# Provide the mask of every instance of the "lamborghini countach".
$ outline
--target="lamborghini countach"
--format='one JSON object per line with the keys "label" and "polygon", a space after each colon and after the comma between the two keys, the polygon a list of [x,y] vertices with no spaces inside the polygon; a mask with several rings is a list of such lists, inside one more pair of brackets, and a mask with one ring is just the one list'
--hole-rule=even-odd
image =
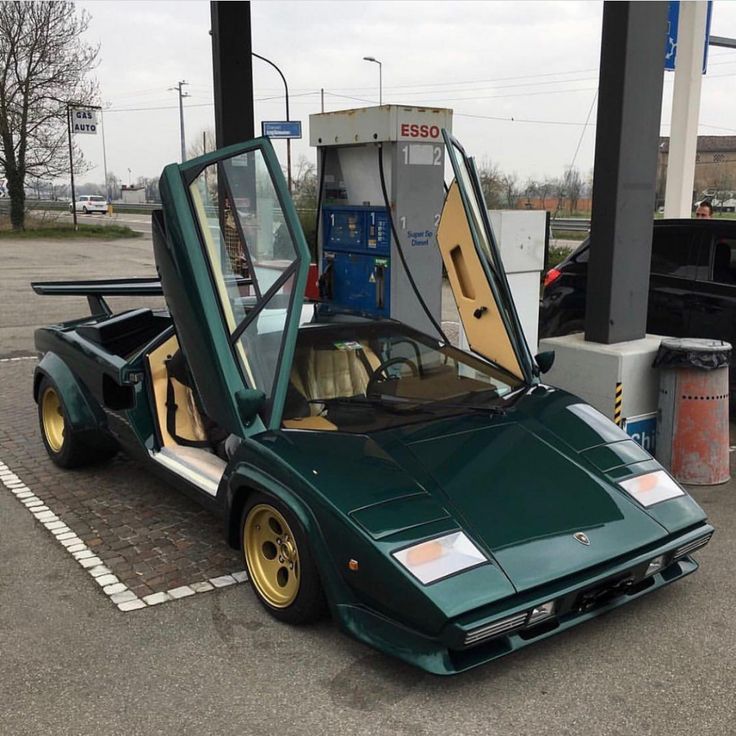
{"label": "lamborghini countach", "polygon": [[[446,340],[397,321],[344,312],[304,300],[310,254],[273,150],[266,138],[240,144],[164,169],[160,184],[162,207],[151,216],[157,277],[149,279],[34,283],[36,293],[87,295],[91,315],[37,330],[35,338],[40,355],[33,386],[43,441],[52,460],[61,467],[80,466],[124,449],[222,516],[227,541],[242,552],[254,595],[274,618],[296,625],[330,614],[342,629],[372,646],[433,673],[452,675],[560,632],[649,593],[696,570],[693,552],[708,543],[713,531],[700,507],[654,459],[604,416],[575,396],[542,383],[540,373],[551,356],[532,356],[524,338],[487,215],[475,166],[456,140],[444,134],[453,176],[436,236],[470,349],[462,352]],[[106,296],[164,294],[166,309],[135,309],[113,314]]]}

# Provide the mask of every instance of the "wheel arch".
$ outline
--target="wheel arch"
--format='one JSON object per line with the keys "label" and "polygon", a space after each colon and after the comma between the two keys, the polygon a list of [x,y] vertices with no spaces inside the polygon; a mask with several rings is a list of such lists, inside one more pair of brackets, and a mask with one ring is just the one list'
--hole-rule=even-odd
{"label": "wheel arch", "polygon": [[310,544],[312,554],[315,560],[325,594],[331,608],[338,603],[353,601],[354,597],[349,593],[336,568],[321,527],[313,512],[302,498],[284,483],[248,464],[242,462],[233,471],[228,483],[228,498],[225,522],[228,542],[234,548],[240,548],[240,525],[242,514],[249,497],[254,493],[259,493],[272,496],[279,500],[293,512],[302,526]]}
{"label": "wheel arch", "polygon": [[67,415],[67,420],[74,431],[90,430],[95,431],[106,429],[106,422],[104,412],[81,382],[65,362],[56,354],[52,352],[47,352],[34,371],[33,394],[34,399],[38,404],[41,381],[46,378],[53,384],[59,393]]}

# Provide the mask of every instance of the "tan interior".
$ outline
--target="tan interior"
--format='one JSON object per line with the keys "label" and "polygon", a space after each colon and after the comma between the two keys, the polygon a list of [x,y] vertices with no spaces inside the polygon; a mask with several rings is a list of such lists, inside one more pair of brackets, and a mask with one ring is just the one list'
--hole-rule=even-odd
{"label": "tan interior", "polygon": [[[340,397],[350,397],[365,394],[371,374],[380,364],[380,360],[368,346],[361,343],[365,357],[372,370],[368,369],[356,350],[318,349],[310,348],[298,351],[292,367],[291,380],[295,388],[309,401],[320,398],[329,399]],[[316,416],[323,410],[319,404],[310,404],[311,416]]]}
{"label": "tan interior", "polygon": [[[457,182],[454,181],[447,194],[437,233],[437,239],[459,313],[471,349],[498,364],[519,378],[523,378],[523,373],[503,321],[473,241]],[[480,317],[473,316],[477,309]]]}
{"label": "tan interior", "polygon": [[333,431],[337,430],[337,426],[324,417],[316,416],[299,418],[284,420],[282,423],[285,428],[290,429],[318,430],[327,431]]}
{"label": "tan interior", "polygon": [[[167,370],[165,364],[165,360],[173,355],[178,349],[178,341],[175,334],[147,356],[151,375],[159,428],[162,436],[164,446],[177,446],[177,442],[169,433],[167,429],[167,410],[166,405],[167,383]],[[188,440],[205,440],[206,436],[199,413],[195,405],[192,390],[172,378],[177,407],[176,418],[176,433]]]}

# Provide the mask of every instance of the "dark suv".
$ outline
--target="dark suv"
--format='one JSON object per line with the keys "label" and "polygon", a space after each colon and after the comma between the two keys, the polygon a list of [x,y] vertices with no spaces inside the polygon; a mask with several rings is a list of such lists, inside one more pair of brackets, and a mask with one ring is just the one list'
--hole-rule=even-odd
{"label": "dark suv", "polygon": [[[647,333],[679,337],[697,337],[722,339],[736,345],[736,220],[654,220],[647,325]],[[539,338],[562,335],[583,330],[586,293],[587,268],[590,239],[586,239],[570,256],[546,274],[540,310]],[[732,384],[736,373],[732,370]]]}

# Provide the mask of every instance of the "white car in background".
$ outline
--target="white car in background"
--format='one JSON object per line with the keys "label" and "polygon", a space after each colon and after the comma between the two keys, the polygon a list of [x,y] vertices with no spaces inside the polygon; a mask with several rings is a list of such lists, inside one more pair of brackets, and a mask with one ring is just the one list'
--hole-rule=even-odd
{"label": "white car in background", "polygon": [[[82,195],[77,198],[75,207],[77,212],[81,212],[84,214],[90,214],[95,212],[99,213],[106,214],[108,206],[106,200],[103,196],[95,195]],[[72,202],[69,205],[69,211],[72,212]]]}

